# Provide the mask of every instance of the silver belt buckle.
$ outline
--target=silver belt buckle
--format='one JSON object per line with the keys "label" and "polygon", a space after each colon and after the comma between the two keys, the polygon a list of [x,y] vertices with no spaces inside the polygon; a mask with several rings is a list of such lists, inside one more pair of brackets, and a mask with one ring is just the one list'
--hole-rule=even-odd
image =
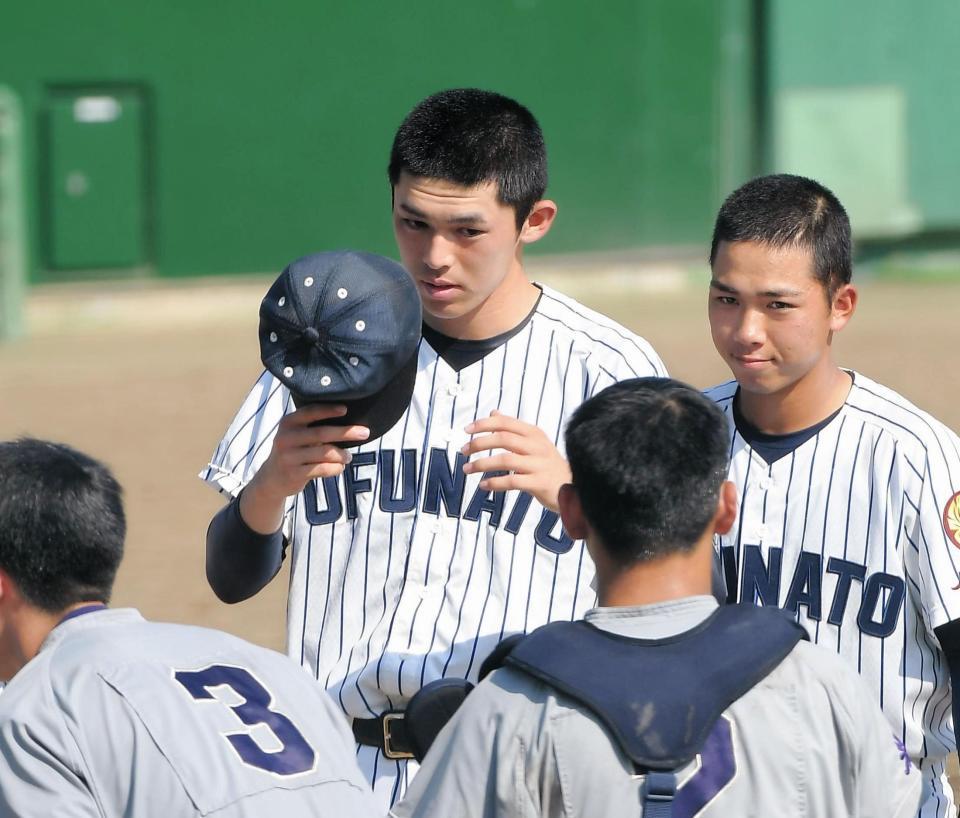
{"label": "silver belt buckle", "polygon": [[382,716],[384,756],[389,759],[394,760],[410,759],[414,758],[413,753],[394,750],[391,745],[391,729],[390,725],[395,721],[401,721],[405,718],[403,713],[388,713]]}

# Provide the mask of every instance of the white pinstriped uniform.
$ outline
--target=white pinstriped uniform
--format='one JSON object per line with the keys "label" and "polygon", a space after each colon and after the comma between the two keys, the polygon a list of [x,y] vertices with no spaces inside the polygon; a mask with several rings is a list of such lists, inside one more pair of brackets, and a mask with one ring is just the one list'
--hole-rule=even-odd
{"label": "white pinstriped uniform", "polygon": [[926,796],[921,817],[954,815],[952,793],[944,775],[946,754],[955,750],[949,670],[933,629],[960,617],[959,572],[960,550],[943,517],[960,489],[960,441],[952,431],[893,391],[855,372],[854,383],[842,409],[825,427],[791,453],[769,465],[737,434],[731,413],[736,381],[717,386],[707,392],[731,417],[731,477],[739,489],[741,508],[729,535],[718,538],[728,582],[735,577],[738,599],[793,609],[815,642],[833,648],[857,668],[877,698],[894,731],[924,775]]}
{"label": "white pinstriped uniform", "polygon": [[[543,295],[525,328],[480,360],[456,373],[425,341],[421,342],[416,387],[409,409],[392,430],[378,440],[355,448],[352,463],[340,478],[314,482],[288,504],[284,531],[293,548],[288,607],[288,653],[309,668],[350,716],[368,718],[401,706],[426,682],[449,675],[475,678],[481,661],[504,635],[528,630],[552,620],[577,618],[594,604],[593,567],[582,543],[569,541],[556,518],[529,495],[517,491],[490,493],[479,489],[480,474],[463,475],[460,448],[468,439],[463,427],[495,409],[540,427],[562,448],[563,424],[582,401],[614,382],[635,376],[666,375],[664,366],[650,345],[615,322],[544,286]],[[244,402],[202,477],[228,493],[237,494],[266,458],[279,420],[293,407],[286,389],[265,372]],[[394,801],[414,767],[386,759],[374,748],[360,747],[358,759],[384,801]]]}

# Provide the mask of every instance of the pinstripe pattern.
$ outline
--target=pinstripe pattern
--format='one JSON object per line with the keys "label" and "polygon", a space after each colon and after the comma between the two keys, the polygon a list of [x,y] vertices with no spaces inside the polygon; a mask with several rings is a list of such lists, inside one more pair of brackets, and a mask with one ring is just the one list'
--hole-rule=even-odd
{"label": "pinstripe pattern", "polygon": [[[925,818],[951,814],[952,792],[943,775],[945,755],[955,749],[948,668],[932,629],[960,617],[960,591],[956,591],[960,554],[945,532],[942,520],[945,505],[960,487],[960,443],[954,433],[892,391],[855,372],[855,382],[841,412],[815,436],[769,467],[736,432],[730,411],[737,384],[732,381],[707,391],[731,418],[731,474],[741,498],[741,508],[730,534],[718,539],[728,577],[736,577],[739,596],[756,601],[754,588],[775,589],[777,604],[794,611],[814,640],[846,657],[875,691],[881,708],[925,778],[927,800],[921,814]],[[782,567],[777,577],[762,574],[756,566],[757,548],[768,571],[778,558]]]}
{"label": "pinstripe pattern", "polygon": [[[410,408],[397,425],[378,441],[355,448],[350,478],[316,482],[290,503],[284,526],[292,545],[288,619],[288,652],[312,672],[351,717],[365,717],[401,706],[425,683],[444,676],[476,676],[479,664],[502,636],[538,626],[552,618],[579,617],[595,602],[592,566],[580,542],[569,542],[555,519],[526,493],[486,493],[477,488],[481,475],[462,475],[459,448],[468,441],[464,426],[496,409],[538,425],[560,444],[566,419],[585,397],[622,378],[667,374],[652,347],[614,322],[546,287],[528,326],[477,362],[455,373],[426,342],[421,344],[416,390]],[[276,427],[287,408],[287,392],[266,372],[248,396],[202,477],[226,492],[238,493],[267,456]],[[361,747],[357,759],[386,802],[396,798],[414,767],[385,760],[374,748]],[[410,490],[410,509],[391,513],[382,508],[382,497],[398,503]],[[403,463],[412,463],[416,474],[403,473]]]}

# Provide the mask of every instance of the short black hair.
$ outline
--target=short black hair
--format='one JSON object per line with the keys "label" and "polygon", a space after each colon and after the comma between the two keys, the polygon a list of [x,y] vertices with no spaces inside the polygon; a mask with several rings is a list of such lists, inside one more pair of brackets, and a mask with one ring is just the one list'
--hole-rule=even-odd
{"label": "short black hair", "polygon": [[492,182],[496,184],[498,201],[515,209],[517,229],[521,228],[534,204],[543,197],[547,187],[547,161],[545,144],[539,124],[529,110],[514,100],[494,92],[470,88],[441,91],[424,99],[407,115],[397,130],[391,151],[388,173],[391,185],[396,186],[403,171],[414,176],[443,180],[467,187]]}
{"label": "short black hair", "polygon": [[776,174],[755,178],[734,191],[721,206],[715,223],[710,254],[710,265],[714,264],[720,242],[752,241],[779,248],[791,245],[812,249],[814,262],[814,275],[824,287],[831,303],[839,287],[850,282],[852,274],[852,249],[851,230],[848,215],[837,197],[823,185],[809,178],[787,174]]}
{"label": "short black hair", "polygon": [[575,488],[587,520],[599,536],[607,553],[619,564],[626,565],[693,548],[716,512],[720,489],[728,471],[728,443],[727,420],[717,405],[691,386],[669,378],[638,378],[615,383],[581,405],[572,416],[565,431],[566,450]]}
{"label": "short black hair", "polygon": [[0,442],[0,567],[11,576],[27,602],[43,611],[57,613],[78,602],[87,601],[108,602],[123,550],[126,527],[121,488],[106,466],[67,445],[29,438]]}

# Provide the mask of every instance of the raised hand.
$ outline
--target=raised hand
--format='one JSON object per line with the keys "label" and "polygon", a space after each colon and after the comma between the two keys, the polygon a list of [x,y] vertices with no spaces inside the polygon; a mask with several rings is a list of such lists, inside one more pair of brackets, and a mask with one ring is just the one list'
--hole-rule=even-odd
{"label": "raised hand", "polygon": [[489,417],[477,420],[465,427],[465,432],[475,436],[460,450],[466,455],[499,449],[504,451],[468,462],[464,467],[465,473],[507,472],[507,474],[488,477],[481,481],[480,487],[489,491],[523,490],[531,494],[546,508],[557,511],[560,486],[572,480],[569,465],[554,444],[540,428],[494,410]]}
{"label": "raised hand", "polygon": [[360,443],[369,436],[369,430],[364,426],[309,425],[317,421],[330,419],[346,414],[346,407],[335,404],[309,404],[284,417],[279,424],[270,454],[242,493],[240,501],[240,512],[245,522],[255,531],[266,534],[278,530],[282,519],[286,498],[298,494],[311,479],[338,476],[352,459],[352,453],[334,444],[338,442]]}

